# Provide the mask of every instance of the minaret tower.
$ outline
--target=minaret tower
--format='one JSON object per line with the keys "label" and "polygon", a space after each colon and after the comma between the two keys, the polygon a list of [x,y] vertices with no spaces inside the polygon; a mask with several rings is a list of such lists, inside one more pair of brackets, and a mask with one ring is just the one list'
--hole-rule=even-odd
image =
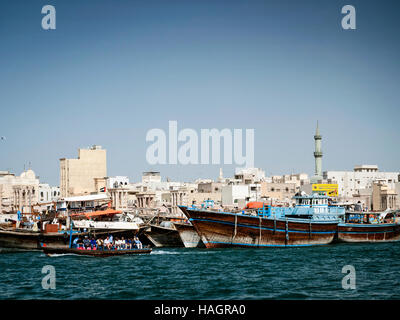
{"label": "minaret tower", "polygon": [[317,120],[317,125],[316,132],[314,136],[315,144],[314,159],[315,157],[315,176],[311,178],[314,182],[318,182],[318,180],[322,180],[322,158],[323,154],[321,148],[321,146],[322,136],[320,135],[318,122]]}
{"label": "minaret tower", "polygon": [[220,168],[220,171],[218,180],[219,182],[223,182],[224,179],[223,174],[222,168]]}

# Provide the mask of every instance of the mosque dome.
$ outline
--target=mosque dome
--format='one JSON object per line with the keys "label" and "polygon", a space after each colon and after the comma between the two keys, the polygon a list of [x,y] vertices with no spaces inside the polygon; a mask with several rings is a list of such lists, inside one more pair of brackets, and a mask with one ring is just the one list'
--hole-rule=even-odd
{"label": "mosque dome", "polygon": [[33,170],[29,169],[25,171],[19,176],[22,178],[28,179],[32,179],[32,180],[36,178],[36,176]]}

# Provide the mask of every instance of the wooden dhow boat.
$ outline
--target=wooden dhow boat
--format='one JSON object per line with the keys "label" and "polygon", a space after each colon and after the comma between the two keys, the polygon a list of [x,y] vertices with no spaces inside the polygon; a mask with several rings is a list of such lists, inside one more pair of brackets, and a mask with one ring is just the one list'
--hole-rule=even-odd
{"label": "wooden dhow boat", "polygon": [[169,221],[163,221],[158,225],[150,224],[148,229],[144,233],[144,234],[152,244],[156,247],[185,247],[181,239],[178,231],[175,227],[173,223]]}
{"label": "wooden dhow boat", "polygon": [[361,242],[383,242],[400,241],[400,224],[399,211],[388,210],[384,212],[361,212],[347,211],[342,222],[338,224],[337,240],[340,242],[350,242],[354,243]]}
{"label": "wooden dhow boat", "polygon": [[277,207],[267,206],[254,210],[244,210],[238,213],[214,211],[182,206],[180,208],[193,225],[207,248],[230,247],[275,247],[325,245],[331,243],[334,239],[339,221],[339,216],[344,215],[344,208],[328,206],[328,196],[314,194],[309,196],[305,194],[296,194],[296,207]]}
{"label": "wooden dhow boat", "polygon": [[179,223],[175,222],[174,225],[177,230],[182,241],[185,247],[188,248],[205,247],[198,233],[194,227],[191,223]]}

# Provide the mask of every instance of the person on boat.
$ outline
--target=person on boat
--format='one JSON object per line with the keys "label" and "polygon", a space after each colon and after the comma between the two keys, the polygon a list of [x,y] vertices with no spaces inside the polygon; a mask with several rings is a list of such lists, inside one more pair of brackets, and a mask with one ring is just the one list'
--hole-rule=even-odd
{"label": "person on boat", "polygon": [[142,244],[138,238],[139,237],[135,237],[135,242],[136,246],[138,249],[142,249]]}
{"label": "person on boat", "polygon": [[94,238],[93,236],[92,239],[90,241],[91,248],[93,249],[97,247],[97,243],[95,239]]}
{"label": "person on boat", "polygon": [[104,246],[108,248],[107,249],[111,250],[110,249],[112,248],[112,242],[111,242],[109,237],[107,235],[107,237],[104,241]]}
{"label": "person on boat", "polygon": [[114,241],[114,245],[115,249],[117,249],[118,251],[120,244],[120,242],[118,238],[116,237]]}
{"label": "person on boat", "polygon": [[124,240],[123,242],[122,239],[118,238],[117,242],[117,246],[118,250],[123,249]]}
{"label": "person on boat", "polygon": [[126,242],[123,236],[120,241],[120,248],[122,249],[126,249]]}
{"label": "person on boat", "polygon": [[125,240],[125,243],[126,249],[132,249],[132,240],[128,238],[128,239]]}
{"label": "person on boat", "polygon": [[80,245],[78,243],[80,239],[78,238],[80,237],[76,237],[73,241],[72,244],[74,245],[71,245],[75,248],[76,248]]}
{"label": "person on boat", "polygon": [[112,234],[111,236],[110,234],[109,239],[112,245],[113,243],[114,245],[114,240]]}
{"label": "person on boat", "polygon": [[90,239],[89,241],[88,236],[85,236],[85,240],[84,238],[83,243],[86,250],[89,246],[90,248]]}
{"label": "person on boat", "polygon": [[103,249],[104,242],[103,241],[101,238],[98,238],[96,242],[98,250],[99,249]]}

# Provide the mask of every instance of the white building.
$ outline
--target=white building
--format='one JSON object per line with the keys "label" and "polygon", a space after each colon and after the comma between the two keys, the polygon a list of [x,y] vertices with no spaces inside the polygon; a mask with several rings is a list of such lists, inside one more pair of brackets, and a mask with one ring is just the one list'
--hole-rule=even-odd
{"label": "white building", "polygon": [[150,171],[148,172],[143,172],[142,177],[142,183],[160,182],[161,182],[161,177],[160,172],[154,172]]}
{"label": "white building", "polygon": [[41,183],[40,185],[39,183],[39,195],[38,202],[39,204],[44,203],[56,202],[60,197],[60,188],[55,186],[51,186],[48,184]]}
{"label": "white building", "polygon": [[1,191],[2,205],[1,210],[5,212],[20,210],[24,212],[30,212],[32,206],[38,203],[38,198],[39,180],[36,176],[33,170],[29,169],[17,176],[7,171],[0,171],[0,179]]}
{"label": "white building", "polygon": [[266,172],[261,169],[257,168],[236,168],[235,173],[235,175],[234,179],[238,181],[241,181],[241,183],[246,184],[261,183],[259,182],[265,181],[265,173]]}
{"label": "white building", "polygon": [[249,185],[228,185],[222,187],[222,193],[221,198],[222,202],[222,206],[224,206],[243,207],[246,203],[246,202],[250,200],[250,192]]}
{"label": "white building", "polygon": [[380,172],[377,165],[356,165],[353,171],[327,171],[323,173],[323,177],[326,183],[338,183],[338,192],[340,197],[351,197],[360,190],[365,189],[372,189],[373,181],[380,181],[388,185],[389,189],[395,189],[395,185],[399,180],[400,172]]}
{"label": "white building", "polygon": [[107,177],[106,182],[106,188],[107,190],[113,188],[123,187],[127,187],[129,184],[129,178],[125,176],[116,176],[114,177]]}

